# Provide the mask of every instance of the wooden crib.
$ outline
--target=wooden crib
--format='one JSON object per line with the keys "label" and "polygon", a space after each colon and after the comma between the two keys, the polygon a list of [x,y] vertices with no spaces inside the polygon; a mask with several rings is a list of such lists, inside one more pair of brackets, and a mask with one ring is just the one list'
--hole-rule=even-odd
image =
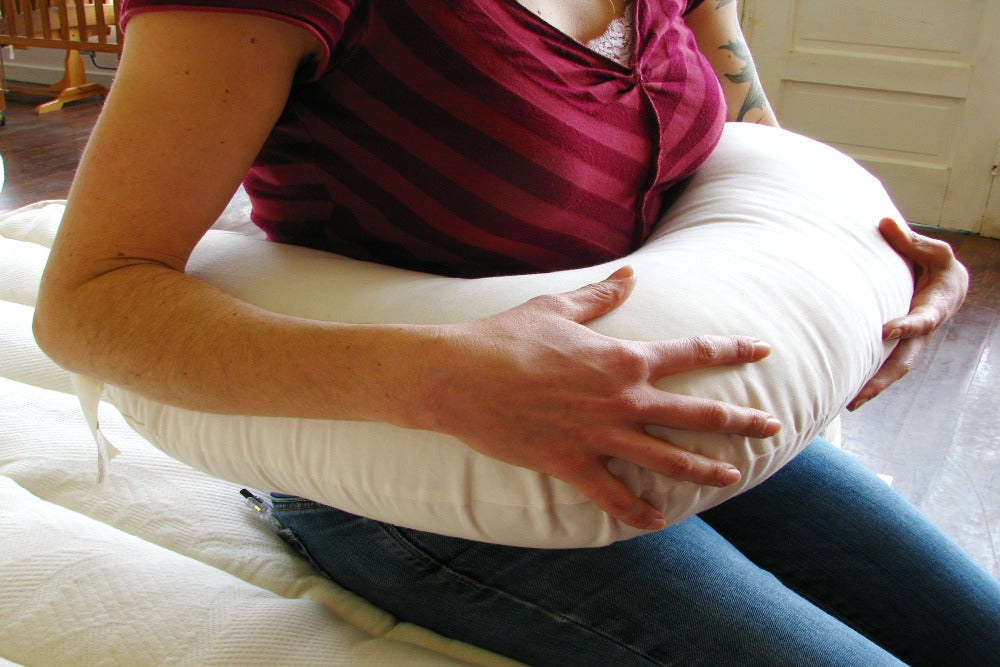
{"label": "wooden crib", "polygon": [[[0,47],[28,48],[32,47],[62,49],[66,52],[63,78],[48,89],[57,97],[36,107],[37,114],[59,109],[68,102],[106,93],[107,89],[99,84],[87,82],[80,50],[120,53],[121,39],[116,28],[120,14],[120,0],[0,0]],[[0,68],[0,115],[5,107],[5,81]]]}

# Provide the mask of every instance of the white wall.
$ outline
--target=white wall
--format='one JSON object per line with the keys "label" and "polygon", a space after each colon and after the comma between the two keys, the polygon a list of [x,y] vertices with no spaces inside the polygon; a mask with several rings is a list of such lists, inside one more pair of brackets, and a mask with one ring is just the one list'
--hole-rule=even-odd
{"label": "white wall", "polygon": [[[64,51],[46,48],[14,49],[4,47],[2,53],[5,77],[8,81],[51,85],[63,76]],[[88,54],[82,54],[89,82],[110,85],[114,71],[95,68]],[[115,67],[117,63],[117,54],[99,52],[95,55],[97,63],[103,67]]]}

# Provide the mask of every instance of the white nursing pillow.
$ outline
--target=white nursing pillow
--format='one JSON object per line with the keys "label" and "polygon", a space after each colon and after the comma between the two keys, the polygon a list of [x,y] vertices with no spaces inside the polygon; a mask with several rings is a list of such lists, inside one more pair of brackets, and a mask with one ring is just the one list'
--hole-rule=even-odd
{"label": "white nursing pillow", "polygon": [[[544,274],[468,280],[442,277],[374,265],[308,249],[280,245],[225,232],[209,233],[195,250],[188,272],[242,299],[278,312],[331,321],[439,323],[469,320],[502,311],[539,294],[570,290],[603,278],[625,263],[635,267],[638,284],[628,302],[591,325],[594,330],[623,339],[665,339],[700,334],[749,334],[771,343],[774,352],[764,361],[750,365],[702,370],[661,380],[662,389],[757,407],[776,415],[784,425],[780,435],[765,440],[654,429],[654,433],[697,452],[734,463],[744,475],[740,484],[724,489],[677,482],[616,460],[610,466],[632,489],[663,510],[669,523],[680,521],[761,482],[796,455],[837,414],[880,365],[889,348],[881,340],[881,324],[908,311],[913,280],[905,264],[882,239],[876,228],[881,217],[900,217],[881,185],[849,158],[822,144],[779,129],[730,123],[717,150],[695,176],[645,245],[629,257],[601,266]],[[553,478],[486,458],[449,436],[371,423],[207,414],[161,404],[113,386],[108,395],[135,428],[163,451],[200,469],[241,484],[303,496],[359,514],[413,528],[491,542],[537,547],[593,547],[633,536],[640,532],[610,518],[573,488]]]}

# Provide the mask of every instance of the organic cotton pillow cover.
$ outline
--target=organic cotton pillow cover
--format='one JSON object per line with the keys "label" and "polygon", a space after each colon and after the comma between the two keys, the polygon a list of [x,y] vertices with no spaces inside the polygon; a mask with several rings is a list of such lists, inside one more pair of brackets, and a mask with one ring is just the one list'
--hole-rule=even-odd
{"label": "organic cotton pillow cover", "polygon": [[[448,278],[381,266],[308,249],[281,245],[224,232],[210,232],[194,251],[187,272],[239,298],[277,312],[322,320],[364,323],[447,323],[492,315],[542,293],[567,291],[604,278],[621,265],[633,265],[638,281],[634,293],[622,307],[590,324],[595,331],[622,339],[653,340],[704,334],[747,334],[771,343],[773,353],[760,363],[695,371],[661,380],[662,389],[755,407],[773,414],[784,424],[780,435],[767,439],[650,429],[652,433],[699,453],[734,463],[744,476],[734,487],[718,488],[671,480],[616,459],[610,469],[674,523],[713,506],[767,478],[804,448],[840,411],[879,367],[890,349],[881,339],[881,324],[908,311],[914,285],[907,265],[881,238],[876,226],[882,217],[902,219],[881,184],[854,161],[831,147],[781,129],[739,123],[727,125],[717,150],[692,179],[642,248],[622,260],[592,267],[552,273],[473,279]],[[574,488],[556,479],[483,456],[450,436],[375,423],[211,414],[164,405],[120,388],[108,387],[110,397],[133,427],[163,451],[202,470],[241,484],[298,495],[368,517],[426,531],[512,545],[556,548],[598,546],[642,533],[602,512]]]}

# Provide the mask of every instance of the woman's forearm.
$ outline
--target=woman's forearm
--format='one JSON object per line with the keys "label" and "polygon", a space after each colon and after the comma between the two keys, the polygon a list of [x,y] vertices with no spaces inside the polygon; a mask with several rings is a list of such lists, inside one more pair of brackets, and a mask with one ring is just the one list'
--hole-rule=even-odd
{"label": "woman's forearm", "polygon": [[565,294],[540,297],[492,317],[464,324],[420,327],[338,325],[275,315],[236,300],[173,269],[147,262],[108,271],[67,290],[44,287],[36,315],[36,336],[45,350],[65,367],[130,387],[158,399],[206,411],[375,420],[450,434],[484,454],[512,464],[551,474],[575,486],[603,509],[633,526],[662,528],[663,518],[612,475],[605,464],[612,455],[673,478],[721,487],[737,482],[741,475],[732,465],[700,456],[647,434],[644,425],[742,434],[757,438],[773,436],[781,425],[762,411],[659,391],[654,382],[660,377],[701,367],[747,363],[766,357],[768,346],[744,337],[706,337],[673,341],[628,342],[602,336],[580,325],[620,306],[635,284],[630,272],[622,270],[604,282]]}
{"label": "woman's forearm", "polygon": [[76,286],[50,285],[42,293],[36,315],[36,337],[48,355],[68,369],[102,379],[174,405],[213,412],[323,418],[374,419],[410,426],[409,416],[420,413],[414,382],[402,380],[416,373],[415,364],[434,356],[428,352],[436,336],[434,327],[348,325],[324,323],[272,313],[233,298],[208,285],[162,265],[145,261],[117,268]]}

